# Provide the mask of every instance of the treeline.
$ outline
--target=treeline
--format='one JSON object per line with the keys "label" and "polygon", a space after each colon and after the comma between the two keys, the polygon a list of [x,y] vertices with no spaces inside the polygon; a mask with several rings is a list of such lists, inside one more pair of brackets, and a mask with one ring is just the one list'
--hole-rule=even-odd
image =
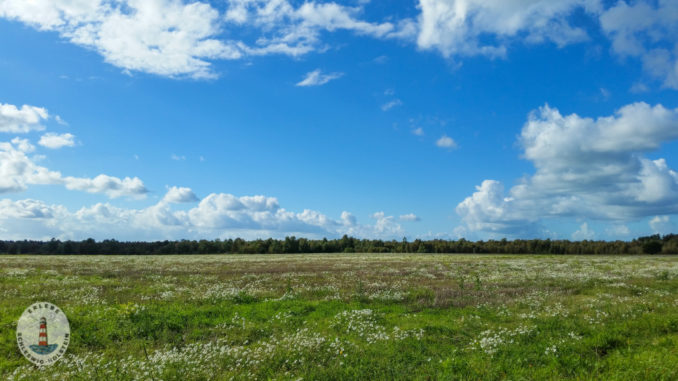
{"label": "treeline", "polygon": [[408,242],[404,237],[402,241],[393,240],[389,241],[361,239],[345,236],[339,239],[328,239],[316,240],[303,238],[287,237],[283,240],[272,239],[244,240],[239,238],[223,240],[196,240],[137,242],[123,242],[115,240],[96,241],[92,239],[80,241],[62,241],[55,239],[48,241],[0,241],[0,254],[96,254],[109,255],[170,254],[251,254],[316,253],[465,253],[524,254],[678,254],[678,234],[656,235],[638,238],[631,241],[578,241],[541,239],[523,240],[507,240],[469,241],[464,239],[454,240],[416,240]]}

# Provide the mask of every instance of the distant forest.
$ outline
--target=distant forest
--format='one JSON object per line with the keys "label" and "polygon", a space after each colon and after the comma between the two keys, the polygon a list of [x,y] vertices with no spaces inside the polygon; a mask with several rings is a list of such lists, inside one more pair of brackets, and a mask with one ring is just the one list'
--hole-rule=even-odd
{"label": "distant forest", "polygon": [[501,254],[670,254],[678,254],[678,234],[656,235],[638,238],[631,241],[577,241],[544,239],[469,241],[464,239],[454,240],[416,240],[409,242],[404,237],[402,241],[393,240],[389,241],[361,239],[345,236],[339,239],[323,239],[319,240],[291,237],[287,237],[283,240],[271,239],[244,240],[239,238],[223,240],[196,240],[137,242],[124,242],[113,240],[96,241],[92,238],[81,241],[62,241],[55,239],[48,241],[0,241],[0,254],[94,254],[107,255],[210,254],[271,254],[322,253],[476,253]]}

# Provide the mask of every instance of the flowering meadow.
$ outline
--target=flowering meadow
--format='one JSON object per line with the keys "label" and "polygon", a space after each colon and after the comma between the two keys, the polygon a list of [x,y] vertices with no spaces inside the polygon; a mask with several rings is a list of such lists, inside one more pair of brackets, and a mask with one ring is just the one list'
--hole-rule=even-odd
{"label": "flowering meadow", "polygon": [[[0,256],[0,380],[277,380],[508,379],[584,379],[619,380],[678,379],[678,256],[548,256],[385,254],[326,254],[314,255],[49,256]],[[54,366],[39,369],[21,356],[15,338],[17,320],[25,308],[37,301],[51,302],[61,307],[70,321],[71,339],[67,354]]]}

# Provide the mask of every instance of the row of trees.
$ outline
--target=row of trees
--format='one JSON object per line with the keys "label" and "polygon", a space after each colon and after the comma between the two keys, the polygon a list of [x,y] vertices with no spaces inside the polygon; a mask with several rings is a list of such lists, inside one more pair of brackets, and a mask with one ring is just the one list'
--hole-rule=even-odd
{"label": "row of trees", "polygon": [[193,240],[142,242],[122,242],[115,240],[96,241],[92,238],[81,241],[62,241],[54,239],[47,241],[0,241],[0,253],[9,254],[180,254],[253,254],[357,252],[366,253],[484,253],[509,254],[678,254],[678,235],[671,234],[663,236],[657,235],[637,238],[631,241],[578,241],[541,239],[523,240],[507,240],[469,241],[464,239],[454,240],[415,240],[409,243],[404,237],[402,241],[393,240],[389,241],[361,239],[345,236],[339,239],[330,239],[314,240],[303,238],[287,237],[283,240],[272,239],[247,241],[239,238],[223,240]]}

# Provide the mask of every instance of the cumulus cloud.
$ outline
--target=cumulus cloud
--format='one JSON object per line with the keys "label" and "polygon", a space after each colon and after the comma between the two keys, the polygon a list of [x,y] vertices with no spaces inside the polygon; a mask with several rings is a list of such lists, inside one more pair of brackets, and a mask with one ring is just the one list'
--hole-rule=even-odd
{"label": "cumulus cloud", "polygon": [[75,146],[75,136],[69,133],[58,134],[56,133],[47,133],[42,135],[38,143],[40,145],[52,149],[58,149],[64,147],[71,147]]}
{"label": "cumulus cloud", "polygon": [[585,222],[580,226],[578,230],[575,231],[572,235],[572,239],[577,240],[592,240],[595,236],[595,232],[588,227],[588,223]]}
{"label": "cumulus cloud", "polygon": [[295,85],[301,87],[318,86],[323,85],[335,79],[337,79],[343,76],[343,73],[335,72],[333,73],[323,74],[320,69],[317,69],[308,73],[307,73],[304,79]]}
{"label": "cumulus cloud", "polygon": [[669,234],[675,232],[675,228],[668,215],[662,216],[656,216],[652,218],[649,222],[650,227],[655,234]]}
{"label": "cumulus cloud", "polygon": [[535,230],[535,224],[539,217],[521,209],[514,199],[504,195],[504,185],[495,180],[484,180],[481,185],[476,186],[476,191],[456,206],[456,211],[462,218],[466,226],[462,231],[481,231],[514,235],[531,235]]}
{"label": "cumulus cloud", "polygon": [[0,193],[17,192],[27,189],[27,184],[53,184],[61,182],[61,174],[47,169],[34,163],[26,154],[22,149],[23,142],[15,142],[16,146],[12,143],[0,142]]}
{"label": "cumulus cloud", "polygon": [[417,136],[422,136],[424,135],[424,131],[422,127],[418,127],[418,128],[412,130],[412,133]]}
{"label": "cumulus cloud", "polygon": [[606,233],[611,236],[616,237],[627,237],[631,235],[631,230],[625,225],[614,225],[606,229]]}
{"label": "cumulus cloud", "polygon": [[367,228],[363,227],[363,233],[358,235],[374,237],[380,237],[387,236],[396,237],[404,235],[404,231],[399,224],[395,222],[395,218],[392,216],[388,216],[382,211],[379,212],[375,212],[371,217],[376,220],[375,225]]}
{"label": "cumulus cloud", "polygon": [[3,239],[25,239],[29,236],[33,239],[47,240],[59,235],[64,227],[58,225],[61,217],[67,213],[66,207],[55,205],[49,205],[41,201],[33,200],[19,200],[15,201],[3,198],[0,202],[0,234]]}
{"label": "cumulus cloud", "polygon": [[470,230],[511,233],[538,229],[540,221],[553,217],[572,217],[612,221],[625,221],[661,214],[678,213],[678,173],[669,168],[664,159],[649,160],[642,154],[658,149],[661,144],[678,138],[678,109],[667,109],[661,105],[651,106],[645,103],[635,103],[620,108],[614,115],[592,119],[573,114],[564,116],[556,109],[545,106],[531,113],[523,128],[519,139],[524,151],[524,157],[532,162],[536,170],[533,175],[525,178],[507,192],[499,181],[485,180],[474,193],[457,206],[457,212]]}
{"label": "cumulus cloud", "polygon": [[49,115],[47,110],[43,108],[29,105],[24,105],[19,108],[14,105],[0,103],[0,132],[11,133],[26,133],[32,131],[44,130],[44,127],[41,123],[49,118]]}
{"label": "cumulus cloud", "polygon": [[187,203],[200,201],[197,197],[190,188],[184,187],[179,187],[173,186],[168,189],[168,191],[162,200],[167,203]]}
{"label": "cumulus cloud", "polygon": [[24,139],[15,139],[10,142],[0,142],[0,193],[17,192],[26,190],[28,185],[43,185],[52,184],[63,185],[68,189],[79,190],[94,193],[102,193],[114,198],[122,196],[142,197],[148,192],[142,181],[136,177],[132,178],[128,177],[122,179],[106,175],[99,175],[94,178],[82,178],[69,176],[65,177],[58,171],[52,171],[45,167],[36,164],[34,159],[27,156],[28,152],[32,151],[32,146]]}
{"label": "cumulus cloud", "polygon": [[443,148],[445,148],[452,149],[457,148],[457,143],[450,137],[446,135],[442,135],[436,142],[436,146]]}
{"label": "cumulus cloud", "polygon": [[13,201],[8,199],[0,200],[0,218],[5,219],[24,219],[47,218],[52,218],[65,209],[57,207],[47,205],[42,202],[34,200],[23,200]]}
{"label": "cumulus cloud", "polygon": [[84,191],[90,193],[102,193],[112,198],[127,196],[140,198],[145,196],[148,191],[141,180],[137,177],[126,177],[122,179],[102,174],[92,178],[63,177],[61,181],[67,189]]}
{"label": "cumulus cloud", "polygon": [[341,215],[341,221],[343,225],[351,227],[351,226],[355,226],[357,225],[357,221],[356,217],[349,212],[345,211],[343,211]]}
{"label": "cumulus cloud", "polygon": [[239,197],[229,194],[217,194],[213,193],[201,200],[198,206],[189,212],[190,219],[198,227],[210,229],[229,228],[274,229],[281,223],[294,221],[294,214],[286,211],[279,207],[277,199],[263,196],[249,196]]}

